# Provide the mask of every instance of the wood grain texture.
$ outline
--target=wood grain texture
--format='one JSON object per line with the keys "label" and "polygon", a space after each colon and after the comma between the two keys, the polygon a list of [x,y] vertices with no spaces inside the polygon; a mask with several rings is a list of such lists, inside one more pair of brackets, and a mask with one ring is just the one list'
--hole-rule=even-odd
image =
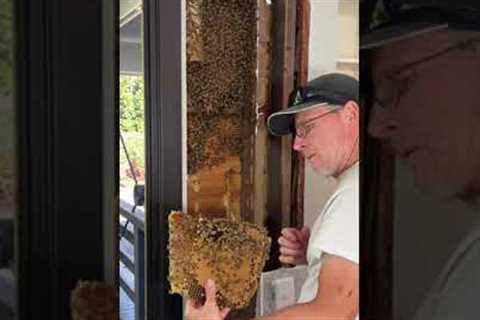
{"label": "wood grain texture", "polygon": [[266,119],[271,109],[271,89],[272,83],[271,79],[272,65],[272,24],[273,20],[272,13],[272,7],[267,4],[265,0],[260,0],[259,5],[258,31],[257,66],[258,73],[256,92],[256,110],[254,145],[254,187],[253,208],[255,216],[253,221],[264,226],[267,215],[268,183],[270,171],[268,164],[269,134],[266,124]]}
{"label": "wood grain texture", "polygon": [[[310,0],[298,0],[297,7],[297,15],[296,62],[296,71],[297,77],[296,82],[296,86],[305,86],[308,81],[308,74],[310,27],[310,19],[311,9]],[[304,200],[305,178],[305,159],[300,153],[294,152],[292,159],[292,226],[299,228],[303,227],[304,223]]]}
{"label": "wood grain texture", "polygon": [[[273,19],[273,54],[272,77],[272,112],[287,108],[289,96],[294,87],[295,57],[296,13],[296,0],[272,1]],[[272,238],[277,239],[280,235],[282,227],[291,225],[291,203],[292,159],[292,139],[289,135],[282,137],[270,137],[269,164],[270,169],[267,206],[268,214],[266,222]],[[278,247],[277,242],[273,240],[271,254],[267,270],[277,269],[280,265],[278,258]]]}
{"label": "wood grain texture", "polygon": [[229,218],[235,221],[241,221],[240,202],[241,176],[241,163],[239,157],[229,157],[222,163],[212,168],[203,168],[195,174],[188,177],[188,186],[187,191],[189,196],[188,201],[188,212],[197,214],[202,213],[207,213],[209,217],[225,218]]}

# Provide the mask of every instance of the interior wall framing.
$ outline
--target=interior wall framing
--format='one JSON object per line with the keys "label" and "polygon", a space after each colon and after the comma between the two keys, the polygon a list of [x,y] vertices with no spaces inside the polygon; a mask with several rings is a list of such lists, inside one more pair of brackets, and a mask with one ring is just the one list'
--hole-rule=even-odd
{"label": "interior wall framing", "polygon": [[254,183],[254,147],[255,119],[257,25],[256,21],[257,7],[256,0],[234,0],[230,1],[208,0],[187,0],[187,7],[187,129],[187,196],[188,212],[192,214],[200,214],[210,217],[221,217],[238,221],[243,220],[254,221],[252,194]]}

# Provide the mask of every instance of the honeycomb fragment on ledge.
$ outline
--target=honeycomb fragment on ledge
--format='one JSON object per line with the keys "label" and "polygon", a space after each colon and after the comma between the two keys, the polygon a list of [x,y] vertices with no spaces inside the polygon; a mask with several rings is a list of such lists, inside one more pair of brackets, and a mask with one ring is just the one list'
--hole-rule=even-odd
{"label": "honeycomb fragment on ledge", "polygon": [[118,310],[116,302],[118,298],[114,287],[105,283],[96,281],[79,281],[70,296],[71,312],[72,320],[113,320],[118,319]]}

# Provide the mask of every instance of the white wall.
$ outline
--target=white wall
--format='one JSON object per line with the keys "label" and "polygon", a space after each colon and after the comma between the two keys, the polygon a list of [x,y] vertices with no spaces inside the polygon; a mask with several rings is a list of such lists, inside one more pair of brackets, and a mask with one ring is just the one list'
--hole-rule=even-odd
{"label": "white wall", "polygon": [[[311,17],[309,63],[309,79],[315,78],[323,74],[333,72],[344,72],[358,77],[358,0],[311,0]],[[312,225],[320,210],[332,192],[336,181],[317,175],[307,163],[305,173],[304,216],[304,224],[308,226]]]}
{"label": "white wall", "polygon": [[[309,69],[308,71],[309,79],[315,78],[323,74],[336,71],[337,50],[338,0],[311,0],[311,19],[310,32],[309,55]],[[304,214],[304,225],[311,227],[315,219],[326,201],[333,190],[334,182],[332,179],[327,179],[315,173],[307,163],[305,170]]]}
{"label": "white wall", "polygon": [[337,46],[337,30],[338,0],[311,0],[311,21],[310,32],[309,55],[309,79],[314,78],[328,72],[333,72],[336,68]]}

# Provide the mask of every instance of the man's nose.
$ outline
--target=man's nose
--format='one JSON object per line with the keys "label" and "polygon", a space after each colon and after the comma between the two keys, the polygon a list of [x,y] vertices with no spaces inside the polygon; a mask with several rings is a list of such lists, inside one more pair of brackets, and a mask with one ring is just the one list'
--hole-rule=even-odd
{"label": "man's nose", "polygon": [[384,110],[380,110],[373,108],[370,113],[369,121],[368,126],[368,131],[371,136],[384,140],[388,140],[395,132],[398,128],[398,123],[390,113]]}
{"label": "man's nose", "polygon": [[295,135],[294,138],[293,149],[296,151],[301,151],[303,149],[305,142],[304,144],[304,139]]}

